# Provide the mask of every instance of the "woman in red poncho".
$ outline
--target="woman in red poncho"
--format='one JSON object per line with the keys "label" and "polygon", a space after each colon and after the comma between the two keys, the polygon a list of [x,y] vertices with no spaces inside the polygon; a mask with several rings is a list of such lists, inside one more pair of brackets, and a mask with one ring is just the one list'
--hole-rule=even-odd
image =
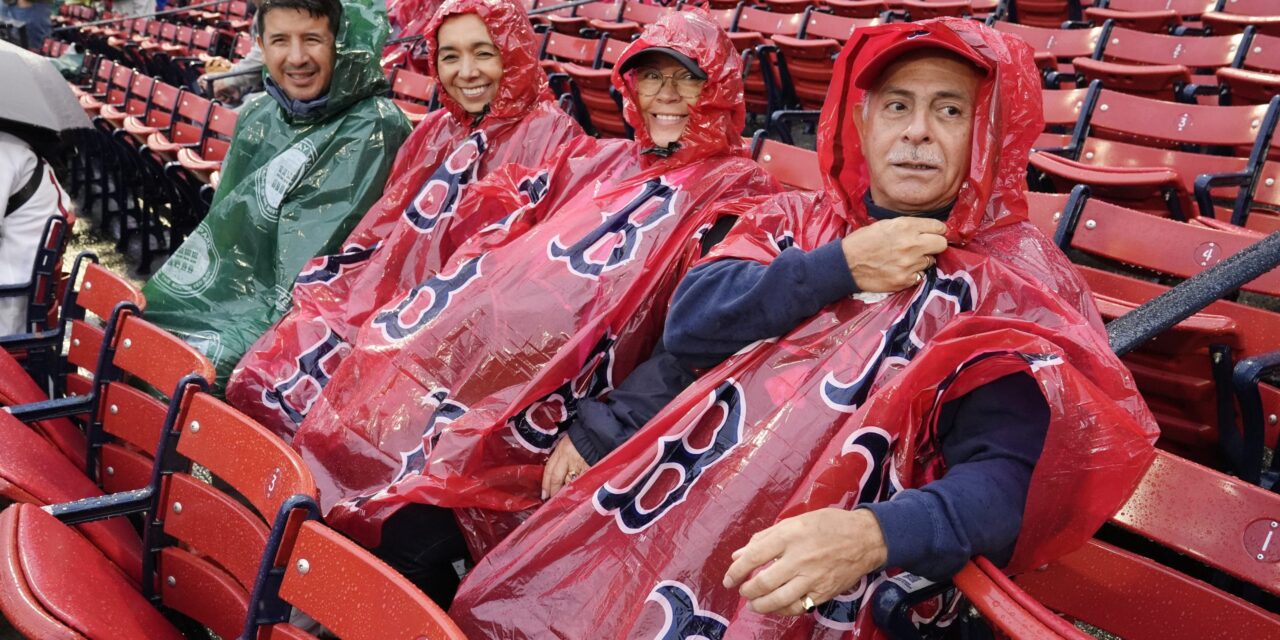
{"label": "woman in red poncho", "polygon": [[[918,145],[916,154],[863,157],[863,144],[880,132],[858,130],[860,107],[958,118],[949,100],[930,101],[903,84],[883,86],[872,103],[861,75],[913,47],[945,48],[975,66],[972,103],[960,101],[972,123],[966,168],[941,202],[919,202],[918,216],[944,204],[949,248],[923,264],[917,285],[898,293],[839,295],[778,338],[753,343],[705,374],[627,442],[571,484],[477,564],[450,612],[470,637],[869,638],[878,634],[866,605],[879,584],[902,568],[865,565],[824,549],[845,536],[843,528],[814,526],[814,514],[859,512],[952,479],[941,432],[950,402],[1017,375],[1029,382],[1015,391],[1042,399],[1046,426],[1006,568],[1014,573],[1043,563],[1082,544],[1132,491],[1152,457],[1155,424],[1127,373],[1109,349],[1086,288],[1065,257],[1026,220],[1025,157],[1040,128],[1039,82],[1028,46],[972,21],[942,20],[858,30],[840,56],[820,124],[819,152],[827,186],[822,193],[779,195],[747,213],[699,271],[736,261],[767,269],[799,251],[813,254],[879,219],[869,166],[897,163],[904,183],[955,165],[932,157],[933,145]],[[797,554],[821,572],[851,565],[856,571],[830,583],[786,571]],[[940,530],[924,527],[904,534],[932,546]],[[766,588],[739,589],[754,568]],[[765,601],[771,592],[787,594],[782,603]],[[726,342],[738,327],[724,326]]]}
{"label": "woman in red poncho", "polygon": [[[603,395],[653,349],[673,286],[697,253],[699,235],[721,215],[739,212],[722,206],[748,196],[775,194],[780,187],[746,154],[740,133],[745,120],[740,62],[726,34],[700,11],[666,15],[629,46],[614,69],[613,83],[624,96],[625,116],[636,131],[636,140],[586,140],[539,171],[509,165],[470,187],[454,215],[501,220],[463,244],[437,272],[368,317],[353,346],[293,440],[317,477],[327,522],[369,546],[389,537],[400,540],[458,519],[477,557],[538,505],[544,461],[580,398]],[[402,566],[383,544],[379,553],[398,567]],[[409,503],[436,507],[401,509]]]}
{"label": "woman in red poncho", "polygon": [[301,272],[294,290],[293,308],[252,347],[233,372],[227,391],[227,400],[285,438],[290,438],[338,364],[367,314],[437,269],[466,238],[494,220],[450,215],[450,209],[470,184],[507,163],[539,168],[582,131],[575,121],[557,107],[536,57],[536,40],[523,9],[511,0],[449,0],[435,13],[425,34],[431,52],[431,74],[440,83],[443,108],[428,114],[401,148],[383,195],[349,236],[341,254],[316,258]]}

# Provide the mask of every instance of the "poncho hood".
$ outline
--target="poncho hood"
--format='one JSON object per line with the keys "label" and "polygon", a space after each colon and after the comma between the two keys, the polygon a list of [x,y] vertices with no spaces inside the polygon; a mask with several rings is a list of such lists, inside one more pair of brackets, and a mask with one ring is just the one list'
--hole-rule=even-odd
{"label": "poncho hood", "polygon": [[[537,57],[538,43],[523,7],[508,0],[445,0],[428,24],[425,34],[429,52],[439,51],[438,33],[442,24],[451,17],[468,13],[477,15],[488,28],[489,34],[502,56],[503,74],[495,99],[490,103],[487,118],[513,118],[523,116],[539,102],[553,100],[545,73],[540,68]],[[442,105],[460,122],[469,123],[475,118],[441,88],[439,96]],[[439,72],[435,55],[428,55],[429,74],[439,83]]]}
{"label": "poncho hood", "polygon": [[883,54],[896,55],[908,40],[926,37],[954,50],[968,50],[960,55],[985,60],[990,70],[980,82],[975,106],[969,173],[963,181],[948,222],[948,241],[964,246],[976,233],[1027,220],[1026,159],[1036,137],[1043,128],[1042,98],[1031,47],[1018,38],[1009,38],[972,20],[944,18],[921,22],[888,24],[856,31],[836,60],[829,96],[821,113],[817,145],[826,191],[839,199],[845,217],[854,227],[873,223],[862,200],[871,183],[854,114],[867,92],[857,86],[858,73]]}
{"label": "poncho hood", "polygon": [[[380,54],[389,31],[384,3],[371,0],[345,0],[342,4],[343,11],[336,39],[335,66],[325,106],[299,114],[277,101],[283,119],[291,125],[317,124],[341,114],[353,105],[366,98],[386,94],[390,86],[380,66]],[[264,79],[270,77],[264,65]]]}
{"label": "poncho hood", "polygon": [[619,72],[628,60],[654,47],[663,47],[675,50],[695,61],[708,76],[699,100],[690,109],[688,124],[679,141],[679,149],[668,158],[649,157],[655,163],[670,168],[682,166],[703,158],[730,153],[745,154],[741,132],[745,125],[744,87],[740,60],[727,34],[702,11],[696,9],[669,13],[645,29],[640,36],[627,47],[615,65],[611,83],[623,95],[624,118],[635,131],[635,139],[641,150],[654,146],[644,122],[629,73]]}

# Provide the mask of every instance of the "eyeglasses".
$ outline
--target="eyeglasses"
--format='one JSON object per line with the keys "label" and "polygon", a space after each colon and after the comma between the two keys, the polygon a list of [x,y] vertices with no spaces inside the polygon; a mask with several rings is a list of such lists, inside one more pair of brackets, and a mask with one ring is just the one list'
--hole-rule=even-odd
{"label": "eyeglasses", "polygon": [[641,69],[635,73],[635,87],[638,94],[645,97],[654,96],[661,92],[663,86],[670,80],[677,94],[685,98],[695,98],[699,96],[706,80],[696,78],[687,71],[680,72],[670,75],[664,75],[653,69]]}

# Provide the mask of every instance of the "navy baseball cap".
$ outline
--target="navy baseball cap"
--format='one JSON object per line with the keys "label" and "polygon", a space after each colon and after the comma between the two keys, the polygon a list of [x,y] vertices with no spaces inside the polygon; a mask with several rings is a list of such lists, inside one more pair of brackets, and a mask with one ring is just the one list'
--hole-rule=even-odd
{"label": "navy baseball cap", "polygon": [[672,48],[666,47],[651,47],[642,50],[629,57],[620,67],[620,72],[624,73],[634,68],[640,64],[641,59],[650,54],[660,54],[668,56],[681,64],[696,78],[700,80],[707,80],[707,75],[693,59]]}

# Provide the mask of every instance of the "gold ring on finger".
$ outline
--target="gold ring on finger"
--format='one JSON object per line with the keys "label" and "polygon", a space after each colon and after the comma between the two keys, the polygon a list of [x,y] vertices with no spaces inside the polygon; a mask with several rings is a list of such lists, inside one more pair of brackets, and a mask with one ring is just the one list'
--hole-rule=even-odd
{"label": "gold ring on finger", "polygon": [[816,606],[816,604],[812,597],[807,595],[802,599],[801,603],[806,613],[812,612],[812,611]]}

